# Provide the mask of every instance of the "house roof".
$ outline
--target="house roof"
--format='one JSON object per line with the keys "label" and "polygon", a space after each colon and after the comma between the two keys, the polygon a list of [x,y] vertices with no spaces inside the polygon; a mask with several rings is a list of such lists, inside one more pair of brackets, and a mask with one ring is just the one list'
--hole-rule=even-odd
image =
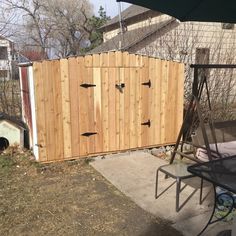
{"label": "house roof", "polygon": [[[150,9],[135,5],[132,5],[128,7],[128,8],[121,12],[121,17],[123,21],[127,20],[136,16],[140,15],[149,11],[151,11]],[[104,25],[99,29],[103,29],[107,27],[112,25],[120,23],[119,22],[119,15],[116,16],[110,20]]]}
{"label": "house roof", "polygon": [[[103,43],[94,49],[89,52],[90,53],[98,53],[111,51],[118,50],[127,50],[131,47],[139,43],[146,38],[159,31],[165,28],[175,22],[177,20],[173,18],[164,22],[144,27],[129,31],[125,31],[123,35],[119,34],[111,39]],[[123,40],[123,42],[120,48],[120,45]]]}
{"label": "house roof", "polygon": [[17,117],[13,117],[5,113],[1,112],[0,113],[0,122],[4,120],[8,121],[13,124],[14,124],[20,128],[26,129],[26,126],[24,122],[18,118]]}

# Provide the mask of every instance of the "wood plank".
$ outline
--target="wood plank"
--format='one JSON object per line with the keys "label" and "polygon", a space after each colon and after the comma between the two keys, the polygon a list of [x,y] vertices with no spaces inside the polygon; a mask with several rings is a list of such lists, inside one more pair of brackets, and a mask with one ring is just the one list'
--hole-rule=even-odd
{"label": "wood plank", "polygon": [[136,73],[135,90],[136,95],[135,102],[135,110],[136,132],[136,147],[140,147],[141,145],[141,127],[142,129],[141,122],[142,124],[141,117],[141,70],[140,68],[136,68]]}
{"label": "wood plank", "polygon": [[132,68],[136,67],[136,63],[137,63],[136,59],[136,55],[134,54],[129,54],[129,62],[130,62],[129,66]]}
{"label": "wood plank", "polygon": [[44,87],[44,80],[42,76],[42,63],[40,62],[35,62],[33,65],[33,75],[34,83],[35,99],[36,119],[37,131],[37,135],[39,151],[39,161],[46,162],[47,160],[46,136],[45,112],[45,108]]}
{"label": "wood plank", "polygon": [[99,68],[100,66],[100,55],[98,54],[94,54],[92,55],[93,57],[93,68]]}
{"label": "wood plank", "polygon": [[127,68],[131,67],[130,66],[130,57],[128,52],[124,52],[122,53],[123,57],[123,66]]}
{"label": "wood plank", "polygon": [[53,75],[52,66],[53,66],[51,61],[44,61],[43,64],[43,72],[45,76],[44,90],[45,102],[46,130],[46,144],[47,152],[48,156],[47,161],[52,161],[56,160],[56,155],[55,148],[56,150],[55,137],[55,111],[53,93],[54,93],[53,82]]}
{"label": "wood plank", "polygon": [[95,153],[103,152],[103,143],[102,116],[102,93],[101,68],[94,68],[93,71],[93,83],[97,85],[96,86],[94,89],[94,123],[97,134],[95,137]]}
{"label": "wood plank", "polygon": [[176,76],[175,77],[176,71],[174,70],[178,68],[176,68],[176,63],[169,61],[168,64],[168,83],[167,92],[166,111],[165,120],[166,124],[165,129],[166,142],[169,143],[177,141],[175,139],[174,141],[175,127],[175,118],[176,114],[175,111],[176,99],[177,99],[176,95],[176,91],[177,87],[176,88],[177,83]]}
{"label": "wood plank", "polygon": [[184,64],[180,63],[178,64],[177,81],[177,86],[176,97],[177,95],[176,104],[176,123],[175,136],[175,140],[176,140],[183,121],[183,117],[184,101]]}
{"label": "wood plank", "polygon": [[70,103],[71,131],[71,146],[72,156],[75,157],[80,155],[80,147],[79,149],[80,141],[79,118],[79,91],[79,86],[78,82],[79,82],[78,76],[79,74],[79,70],[78,59],[74,57],[68,59],[69,80],[69,87]]}
{"label": "wood plank", "polygon": [[[114,91],[115,89],[115,120],[116,142],[116,149],[114,150],[120,150],[120,96],[123,92],[123,88],[120,92],[119,90],[115,88]],[[118,67],[114,68],[115,72],[114,77],[114,87],[121,84],[120,81],[120,71]]]}
{"label": "wood plank", "polygon": [[87,55],[84,57],[84,61],[85,67],[91,68],[92,66],[93,68],[93,56],[91,55]]}
{"label": "wood plank", "polygon": [[100,66],[103,68],[105,68],[109,66],[108,53],[101,53],[100,56]]}
{"label": "wood plank", "polygon": [[80,57],[78,58],[78,62],[80,65],[80,72],[78,76],[78,84],[79,104],[79,125],[80,139],[80,143],[79,147],[80,151],[80,156],[82,156],[87,155],[89,150],[88,143],[88,137],[82,136],[83,133],[90,132],[88,131],[89,129],[88,112],[88,108],[89,104],[88,99],[88,89],[81,87],[81,84],[88,83],[87,78],[86,80],[87,73],[86,75],[86,70],[84,62],[84,57]]}
{"label": "wood plank", "polygon": [[135,55],[135,61],[136,59],[135,67],[137,67],[141,68],[141,63],[142,63],[141,59],[141,55],[137,55],[139,54]]}
{"label": "wood plank", "polygon": [[123,53],[120,51],[116,51],[115,54],[115,60],[116,64],[115,67],[123,67]]}
{"label": "wood plank", "polygon": [[[87,97],[88,101],[87,112],[86,116],[88,121],[88,128],[87,132],[92,132],[97,133],[96,126],[95,128],[94,110],[95,112],[94,103],[94,87],[91,87],[87,89]],[[88,141],[88,150],[89,154],[91,154],[95,153],[95,136],[98,136],[96,135],[98,134],[87,137]],[[93,84],[93,68],[87,68],[86,71],[86,78],[85,78],[88,84]]]}
{"label": "wood plank", "polygon": [[[152,122],[150,115],[150,105],[149,94],[151,90],[152,89],[147,86],[142,85],[142,83],[145,83],[149,81],[149,79],[152,80],[151,73],[149,77],[149,67],[143,67],[141,73],[142,73],[140,85],[141,87],[141,123],[149,122],[147,121],[150,120],[152,125],[153,120]],[[149,145],[149,139],[150,127],[142,125],[141,126],[141,134],[140,132],[141,140],[141,146],[144,147]],[[150,73],[152,72],[151,70]]]}
{"label": "wood plank", "polygon": [[61,79],[62,107],[63,128],[64,152],[64,158],[69,158],[72,156],[71,137],[71,120],[70,101],[70,94],[69,90],[70,86],[69,80],[68,61],[67,59],[62,59],[60,60],[61,74]]}
{"label": "wood plank", "polygon": [[160,119],[161,123],[161,144],[166,144],[167,142],[165,130],[166,130],[166,119],[165,121],[166,115],[166,107],[167,99],[168,81],[168,62],[166,61],[162,61],[161,64],[162,68],[161,81],[161,121]]}
{"label": "wood plank", "polygon": [[137,136],[136,128],[137,130],[136,114],[136,110],[135,112],[136,106],[136,84],[137,72],[136,68],[130,68],[130,112],[129,110],[130,118],[130,133],[129,138],[130,136],[130,148],[136,148],[137,146],[137,139],[136,134]]}
{"label": "wood plank", "polygon": [[124,100],[124,149],[129,149],[130,147],[130,108],[131,110],[130,101],[130,89],[131,91],[130,84],[130,68],[126,67],[125,69],[124,67],[124,79],[125,83],[124,98],[125,102]]}
{"label": "wood plank", "polygon": [[109,115],[108,119],[109,127],[109,151],[113,151],[116,150],[116,144],[117,142],[116,137],[117,139],[116,132],[116,118],[115,120],[116,114],[116,87],[115,89],[116,78],[115,73],[116,75],[116,69],[114,68],[109,68],[109,72],[108,91],[108,104]]}
{"label": "wood plank", "polygon": [[108,68],[101,68],[101,72],[102,78],[101,76],[102,84],[102,89],[101,87],[102,93],[102,124],[103,142],[103,148],[104,152],[110,151],[109,150],[109,116],[108,112],[109,102],[109,79]]}
{"label": "wood plank", "polygon": [[122,150],[126,149],[125,144],[125,92],[127,89],[125,82],[125,70],[124,68],[120,68],[119,76],[120,84],[124,84],[125,86],[122,93],[120,93],[120,95],[119,100],[120,98],[119,107],[119,142],[120,148],[118,149]]}
{"label": "wood plank", "polygon": [[52,83],[53,89],[53,96],[54,116],[54,146],[55,158],[58,160],[62,160],[64,157],[64,146],[63,131],[63,127],[62,106],[62,97],[61,84],[60,77],[61,73],[60,68],[60,62],[59,60],[55,60],[51,62],[52,66],[52,79],[53,85]]}
{"label": "wood plank", "polygon": [[108,52],[108,59],[109,67],[115,68],[116,64],[116,57],[115,52]]}
{"label": "wood plank", "polygon": [[153,145],[159,145],[161,142],[161,84],[162,76],[161,78],[162,72],[161,60],[157,59],[156,60],[156,67],[155,71],[156,77],[154,81],[153,80],[154,94],[154,108],[152,111],[152,117],[153,123],[152,127],[154,131],[154,141]]}
{"label": "wood plank", "polygon": [[155,99],[155,88],[157,76],[156,71],[156,59],[154,58],[150,58],[149,61],[149,78],[151,82],[151,87],[149,90],[149,99],[148,97],[149,103],[148,107],[149,105],[148,115],[151,122],[151,128],[150,126],[148,137],[149,141],[149,145],[155,145],[155,132],[157,132],[154,127],[155,127],[155,123],[157,122],[155,118],[155,104],[156,106]]}

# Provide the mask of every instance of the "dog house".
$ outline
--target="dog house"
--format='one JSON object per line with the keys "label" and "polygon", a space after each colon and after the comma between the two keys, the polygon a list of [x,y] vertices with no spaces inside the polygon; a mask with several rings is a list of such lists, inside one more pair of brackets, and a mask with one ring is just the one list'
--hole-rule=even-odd
{"label": "dog house", "polygon": [[4,113],[0,113],[0,150],[3,150],[10,146],[17,145],[21,147],[24,147],[24,134],[25,128],[24,124],[20,121],[7,115]]}

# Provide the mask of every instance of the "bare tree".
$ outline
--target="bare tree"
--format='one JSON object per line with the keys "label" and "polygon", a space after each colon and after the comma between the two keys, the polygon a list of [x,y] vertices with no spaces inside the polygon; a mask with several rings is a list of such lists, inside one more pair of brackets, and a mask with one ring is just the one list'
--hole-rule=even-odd
{"label": "bare tree", "polygon": [[92,15],[92,7],[88,0],[54,0],[50,1],[42,0],[5,0],[8,9],[14,12],[19,11],[23,16],[23,22],[25,22],[28,39],[26,40],[29,47],[38,47],[42,54],[47,58],[53,55],[59,56],[64,56],[75,55],[79,53],[81,47],[83,47],[88,37],[87,24],[88,20]]}
{"label": "bare tree", "polygon": [[57,48],[56,52],[57,56],[63,57],[71,55],[76,55],[80,53],[81,48],[86,46],[89,36],[89,20],[92,16],[92,7],[88,1],[75,0],[71,1],[63,0],[53,0],[48,2],[49,6],[49,9],[47,13],[51,20],[52,27],[53,31],[52,38],[53,39],[52,44],[53,48]]}
{"label": "bare tree", "polygon": [[[236,40],[236,34],[235,30],[223,30],[220,23],[216,24],[210,23],[200,23],[197,22],[193,23],[180,23],[180,25],[163,34],[157,33],[151,37],[145,47],[141,48],[135,48],[136,52],[168,60],[172,60],[182,62],[186,64],[185,70],[185,102],[187,103],[191,94],[193,75],[193,71],[189,65],[196,63],[196,49],[204,48],[209,49],[209,61],[206,63],[217,64],[229,64],[236,63]],[[236,117],[235,109],[236,105],[236,69],[232,70],[233,69],[224,70],[226,69],[216,70],[217,69],[209,71],[208,76],[208,84],[210,92],[212,105],[214,112],[214,119],[220,120],[227,119],[235,119]],[[206,99],[206,94],[203,94],[202,104],[205,115],[209,117],[209,111]]]}

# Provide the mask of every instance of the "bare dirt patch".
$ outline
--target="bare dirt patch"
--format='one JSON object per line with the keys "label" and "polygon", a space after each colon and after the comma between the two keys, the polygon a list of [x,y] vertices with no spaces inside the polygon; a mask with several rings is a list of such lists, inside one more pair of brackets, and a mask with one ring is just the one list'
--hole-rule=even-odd
{"label": "bare dirt patch", "polygon": [[84,160],[71,162],[66,162],[47,165],[41,165],[31,160],[29,153],[16,153],[12,152],[0,155],[0,235],[18,235],[95,235],[129,235],[133,236],[138,235],[160,235],[176,236],[181,235],[166,222],[160,219],[155,218],[140,208],[108,182],[98,173]]}

